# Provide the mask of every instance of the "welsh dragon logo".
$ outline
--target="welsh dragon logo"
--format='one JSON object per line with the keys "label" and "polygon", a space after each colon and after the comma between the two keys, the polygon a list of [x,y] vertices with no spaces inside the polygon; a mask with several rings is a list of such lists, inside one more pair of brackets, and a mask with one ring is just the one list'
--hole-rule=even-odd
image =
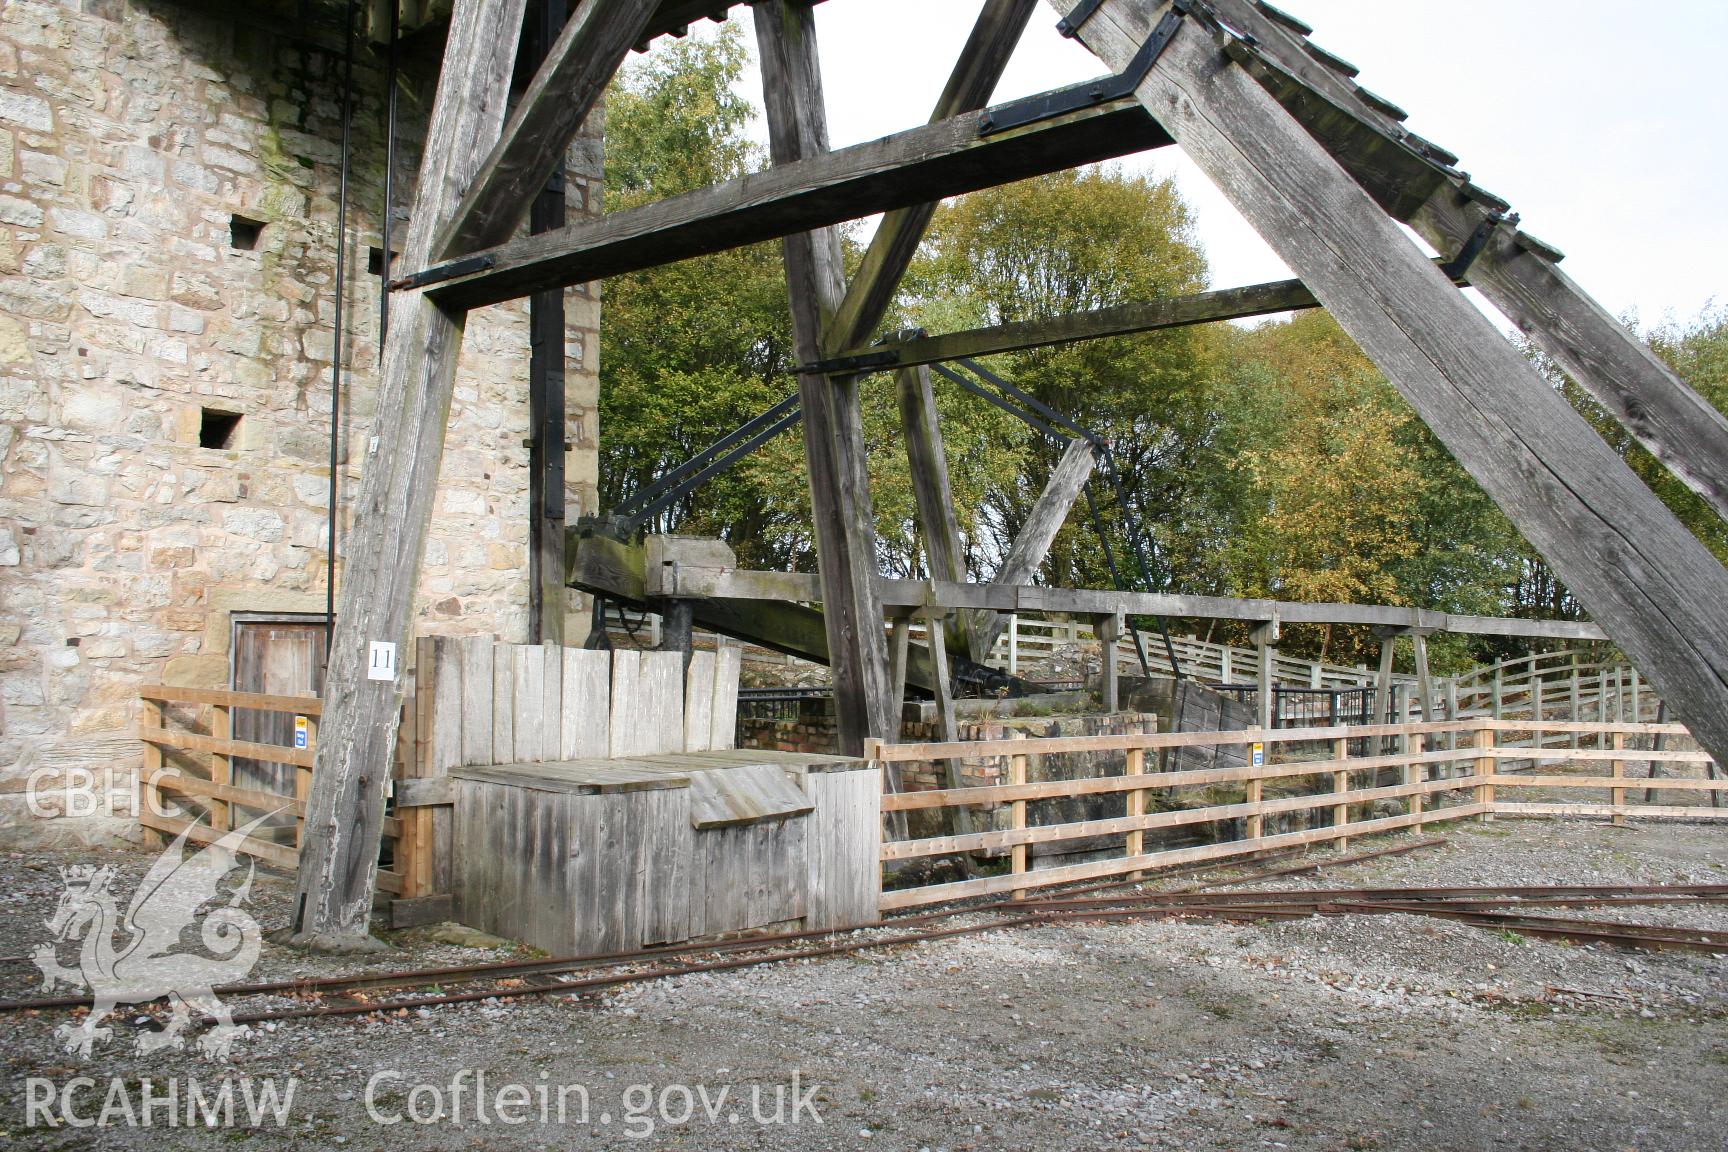
{"label": "welsh dragon logo", "polygon": [[[236,849],[264,817],[224,836],[189,859],[184,857],[185,830],[161,853],[137,887],[122,915],[112,885],[117,872],[113,866],[76,866],[60,869],[65,888],[55,912],[45,923],[55,939],[36,948],[33,959],[43,976],[42,991],[51,992],[60,984],[91,989],[93,1003],[82,1024],[64,1023],[54,1033],[67,1052],[89,1058],[95,1041],[109,1039],[113,1029],[100,1025],[120,1005],[168,998],[172,1014],[163,1030],[142,1032],[134,1045],[138,1054],[183,1047],[194,1009],[216,1022],[197,1042],[206,1058],[227,1060],[233,1039],[242,1032],[212,989],[245,978],[259,957],[262,931],[242,906],[249,897],[254,871],[249,860],[244,880],[224,894],[220,882],[237,867]],[[82,940],[76,969],[59,963],[58,944]],[[197,941],[182,941],[196,924]]]}

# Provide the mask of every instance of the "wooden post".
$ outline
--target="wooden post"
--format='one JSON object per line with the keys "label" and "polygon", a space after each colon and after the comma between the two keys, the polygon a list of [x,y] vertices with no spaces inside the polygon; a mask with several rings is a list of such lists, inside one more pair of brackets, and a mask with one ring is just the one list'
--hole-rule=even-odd
{"label": "wooden post", "polygon": [[1098,642],[1101,661],[1101,709],[1106,716],[1119,710],[1119,690],[1118,643],[1121,625],[1121,618],[1117,613],[1095,618],[1094,632]]}
{"label": "wooden post", "polygon": [[[1612,818],[1612,823],[1617,826],[1625,824],[1625,816],[1620,810],[1625,804],[1625,790],[1621,788],[1611,789],[1611,804],[1615,811]],[[1623,779],[1625,775],[1625,761],[1616,757],[1611,763],[1611,774],[1616,780]],[[1625,748],[1625,732],[1617,731],[1612,734],[1612,747],[1617,753]]]}
{"label": "wooden post", "polygon": [[[955,742],[959,738],[949,676],[949,661],[945,645],[943,609],[932,606],[924,610],[933,680],[937,718],[941,742]],[[951,808],[954,834],[964,835],[973,832],[975,824],[970,807],[962,805]],[[965,787],[962,760],[950,757],[944,761],[946,786],[952,790]],[[970,860],[969,856],[962,855],[962,861]]]}
{"label": "wooden post", "polygon": [[1640,676],[1636,666],[1629,666],[1629,693],[1632,717],[1633,723],[1642,723],[1641,693]]}
{"label": "wooden post", "polygon": [[[1375,629],[1380,639],[1378,674],[1373,715],[1370,724],[1385,724],[1390,719],[1393,669],[1397,630]],[[1371,754],[1386,746],[1382,739],[1370,739],[1367,743],[1367,749]]]}
{"label": "wooden post", "polygon": [[1007,671],[1010,676],[1019,676],[1019,619],[1018,614],[1010,614],[1008,625],[1008,640]]}
{"label": "wooden post", "polygon": [[[376,947],[368,935],[386,793],[394,759],[401,694],[399,678],[369,679],[371,644],[389,643],[405,665],[424,545],[438,477],[465,317],[447,312],[418,292],[404,292],[394,301],[370,436],[366,440],[326,676],[326,713],[308,800],[290,942],[334,951]],[[400,266],[409,272],[435,261],[434,240],[499,134],[525,0],[456,0]],[[583,66],[611,71],[617,61],[593,60]]]}
{"label": "wooden post", "polygon": [[[1339,767],[1333,771],[1333,790],[1335,794],[1342,795],[1349,791],[1349,770],[1345,767]],[[1333,826],[1341,830],[1349,823],[1348,810],[1348,803],[1340,802],[1333,807]],[[1332,753],[1334,761],[1341,764],[1349,759],[1348,739],[1338,738],[1333,741]],[[1349,840],[1348,836],[1341,836],[1336,839],[1337,849],[1340,854],[1347,852]]]}
{"label": "wooden post", "polygon": [[1497,664],[1494,669],[1492,685],[1491,708],[1491,715],[1496,720],[1504,719],[1504,674],[1503,665]]}
{"label": "wooden post", "polygon": [[[1125,814],[1128,819],[1135,819],[1145,814],[1145,790],[1135,789],[1126,792]],[[1145,750],[1137,747],[1126,750],[1125,774],[1132,777],[1144,775]],[[1140,829],[1131,829],[1125,837],[1125,856],[1130,859],[1136,858],[1144,853],[1144,832]],[[1134,871],[1127,876],[1131,880],[1138,880],[1144,876],[1144,871]]]}
{"label": "wooden post", "polygon": [[906,688],[910,641],[910,615],[899,613],[893,617],[891,625],[891,661],[890,672],[893,698],[896,717],[902,716]]}
{"label": "wooden post", "polygon": [[[1424,782],[1427,777],[1427,768],[1425,764],[1407,761],[1404,766],[1403,778],[1406,786]],[[1426,733],[1418,733],[1413,736],[1406,736],[1409,744],[1405,751],[1407,755],[1418,756],[1423,755],[1428,749],[1428,737]],[[1410,814],[1420,816],[1424,810],[1424,796],[1418,793],[1408,796],[1408,810]],[[1421,825],[1419,821],[1415,827],[1420,830]]]}
{"label": "wooden post", "polygon": [[[883,615],[875,584],[877,561],[857,377],[803,372],[797,377],[830,664],[835,694],[839,752],[855,756],[868,736],[894,741],[898,727],[891,722],[886,640],[880,625]],[[789,0],[769,0],[754,7],[772,161],[778,166],[825,153],[829,147],[812,8]],[[846,294],[839,232],[831,227],[785,237],[783,251],[792,310],[794,354],[802,365],[823,359],[822,332]]]}
{"label": "wooden post", "polygon": [[[1577,653],[1573,652],[1571,656],[1570,709],[1569,720],[1575,723],[1582,722],[1581,679],[1582,674]],[[1569,746],[1573,749],[1578,749],[1580,745],[1580,734],[1574,730],[1569,736]]]}
{"label": "wooden post", "polygon": [[1246,817],[1245,826],[1245,838],[1250,841],[1258,841],[1263,835],[1263,815],[1257,810],[1263,798],[1263,779],[1257,776],[1244,781],[1244,804],[1255,806]]}
{"label": "wooden post", "polygon": [[[1010,756],[1009,771],[1009,783],[1014,786],[1027,784],[1028,768],[1028,758],[1024,753]],[[1028,871],[1028,844],[1016,842],[1011,849],[1011,870],[1014,876],[1022,876]],[[1010,828],[1015,831],[1023,831],[1027,826],[1027,800],[1017,799],[1010,804]],[[1009,734],[1012,740],[1024,740],[1026,735],[1023,731],[1014,730]],[[1024,898],[1028,890],[1024,888],[1018,888],[1013,891],[1013,898],[1018,899]]]}
{"label": "wooden post", "polygon": [[[161,793],[157,784],[164,767],[163,751],[160,745],[145,741],[137,793],[135,818],[144,814],[157,815],[162,811]],[[164,711],[161,702],[140,698],[140,728],[146,732],[161,730],[164,726]],[[160,849],[165,843],[165,836],[159,831],[143,826],[140,820],[143,846],[150,849]]]}
{"label": "wooden post", "polygon": [[1485,750],[1494,749],[1496,732],[1492,729],[1485,728],[1477,731],[1476,746],[1480,752],[1475,762],[1475,773],[1478,782],[1475,789],[1475,799],[1478,804],[1490,806],[1490,810],[1481,814],[1481,823],[1493,822],[1491,807],[1495,801],[1495,786],[1489,781],[1496,771],[1497,759],[1485,754]]}
{"label": "wooden post", "polygon": [[1421,722],[1426,724],[1432,721],[1431,711],[1433,698],[1433,691],[1430,676],[1425,633],[1418,631],[1412,633],[1418,692],[1420,699],[1420,708]]}
{"label": "wooden post", "polygon": [[[1445,719],[1449,722],[1454,722],[1459,719],[1458,688],[1456,676],[1445,679]],[[1457,731],[1452,731],[1447,734],[1446,741],[1446,746],[1449,752],[1455,750],[1457,746]],[[1449,771],[1448,776],[1453,774]]]}
{"label": "wooden post", "polygon": [[[923,365],[895,373],[896,392],[927,572],[931,579],[955,583],[965,583],[967,573],[930,371]],[[971,625],[966,612],[956,616],[957,642],[963,642],[970,657],[978,663],[988,658],[988,650],[981,650],[983,639]]]}
{"label": "wooden post", "polygon": [[[230,706],[223,704],[213,704],[212,708],[211,737],[219,742],[232,740],[232,720]],[[221,786],[232,785],[232,763],[230,755],[223,752],[213,752],[211,759],[211,783]],[[210,825],[215,832],[223,832],[232,828],[230,805],[225,802],[212,798],[208,801]]]}
{"label": "wooden post", "polygon": [[1257,624],[1252,634],[1257,656],[1257,689],[1258,701],[1257,726],[1269,733],[1276,723],[1274,670],[1275,650],[1273,646],[1279,638],[1279,625],[1277,619]]}
{"label": "wooden post", "polygon": [[[1598,672],[1598,702],[1596,719],[1598,723],[1609,723],[1609,704],[1610,696],[1609,691],[1610,679],[1608,669],[1604,667]],[[1598,749],[1606,749],[1609,745],[1607,732],[1598,732]]]}
{"label": "wooden post", "polygon": [[[1185,19],[1151,0],[1105,0],[1080,23],[1076,36],[1111,68],[1126,68],[1164,15],[1174,32],[1136,92],[1138,99],[1273,248],[1401,393],[1462,466],[1472,474],[1607,634],[1649,674],[1718,760],[1728,756],[1728,595],[1728,572],[1571,406],[1455,287],[1320,144],[1255,78],[1250,69],[1266,70],[1252,44],[1209,22],[1204,9]],[[1052,0],[1064,16],[1080,6],[1073,0]]]}
{"label": "wooden post", "polygon": [[[563,644],[565,627],[566,467],[565,324],[564,289],[556,288],[534,293],[530,299],[529,430],[529,642],[542,644]],[[568,16],[567,0],[532,0],[524,22],[522,65],[538,70],[560,35]],[[564,227],[566,220],[566,157],[560,153],[554,155],[551,173],[530,207],[530,232],[538,234]]]}
{"label": "wooden post", "polygon": [[1233,671],[1232,664],[1232,647],[1224,645],[1220,651],[1220,683],[1227,685],[1231,683]]}

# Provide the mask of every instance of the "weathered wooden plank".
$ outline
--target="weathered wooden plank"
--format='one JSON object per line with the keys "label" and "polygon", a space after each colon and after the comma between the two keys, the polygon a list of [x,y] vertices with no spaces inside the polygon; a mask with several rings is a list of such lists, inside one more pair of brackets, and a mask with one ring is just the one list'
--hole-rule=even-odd
{"label": "weathered wooden plank", "polygon": [[641,653],[635,650],[621,649],[613,652],[611,658],[610,711],[608,756],[621,757],[638,754],[640,747],[638,730],[641,718]]}
{"label": "weathered wooden plank", "polygon": [[680,941],[690,936],[691,875],[693,866],[694,836],[690,823],[688,789],[643,794],[640,800],[644,813],[640,872],[642,916],[639,943],[643,946]]}
{"label": "weathered wooden plank", "polygon": [[[1478,480],[1598,621],[1687,719],[1704,745],[1720,756],[1728,747],[1728,622],[1716,608],[1728,598],[1728,573],[1583,420],[1446,280],[1300,125],[1241,69],[1232,65],[1204,25],[1185,20],[1137,94],[1377,364],[1464,467]],[[1143,0],[1107,0],[1080,32],[1083,41],[1109,63],[1124,64],[1150,30],[1151,6]]]}
{"label": "weathered wooden plank", "polygon": [[686,675],[683,750],[693,752],[705,751],[711,748],[713,739],[717,660],[715,652],[697,651],[692,653]]}
{"label": "weathered wooden plank", "polygon": [[[450,277],[427,288],[428,294],[447,307],[469,309],[520,297],[532,292],[610,277],[797,233],[1011,181],[1163,146],[1168,138],[1132,101],[1103,104],[989,136],[979,134],[986,113],[971,113],[824,155],[802,154],[763,172],[753,173],[704,189],[509,242],[474,254],[490,261],[489,269]],[[773,86],[789,94],[793,89],[776,81]]]}
{"label": "weathered wooden plank", "polygon": [[659,0],[581,0],[509,118],[501,134],[433,248],[445,260],[508,240],[526,213],[532,200],[544,187],[626,53],[640,38]]}
{"label": "weathered wooden plank", "polygon": [[737,703],[741,666],[741,650],[733,645],[721,644],[715,651],[714,696],[710,709],[711,728],[708,747],[713,750],[732,749],[736,744],[737,721]]}
{"label": "weathered wooden plank", "polygon": [[[845,348],[868,339],[884,315],[936,208],[934,200],[888,212],[879,224],[840,305],[830,319],[821,341],[825,349]],[[932,124],[983,107],[994,90],[1036,5],[1036,0],[986,0],[931,117]]]}
{"label": "weathered wooden plank", "polygon": [[545,647],[537,644],[509,646],[511,656],[513,753],[508,759],[517,762],[530,763],[544,759],[543,734],[546,726],[545,705]]}
{"label": "weathered wooden plank", "polygon": [[322,702],[319,698],[240,692],[221,689],[205,689],[152,684],[141,686],[137,692],[141,699],[160,702],[217,705],[258,710],[301,714],[316,718],[322,714]]}
{"label": "weathered wooden plank", "polygon": [[467,637],[460,640],[461,682],[462,764],[474,765],[494,763],[492,731],[493,727],[494,643],[490,637]]}
{"label": "weathered wooden plank", "polygon": [[653,755],[683,751],[685,683],[683,654],[679,652],[656,652],[642,652],[640,666],[640,693],[634,750],[628,755]]}
{"label": "weathered wooden plank", "polygon": [[607,755],[609,748],[610,679],[611,663],[610,653],[566,647],[560,650],[562,663],[561,758],[567,760]]}
{"label": "weathered wooden plank", "polygon": [[841,928],[877,922],[881,874],[875,858],[881,835],[880,782],[873,772],[807,773],[803,783],[816,807],[809,819],[805,851],[808,884],[805,909],[806,926],[813,929]]}
{"label": "weathered wooden plank", "polygon": [[[877,563],[857,378],[831,378],[807,372],[799,374],[804,439],[831,672],[836,696],[837,742],[842,752],[857,752],[865,738],[890,736],[898,728],[892,721],[882,612],[873,581]],[[830,160],[812,11],[789,0],[770,0],[754,7],[773,168],[767,176],[797,162]],[[786,235],[782,246],[791,303],[795,355],[807,365],[822,355],[821,334],[845,294],[840,236],[834,228]],[[927,191],[911,202],[931,199]]]}
{"label": "weathered wooden plank", "polygon": [[[380,832],[397,735],[401,693],[399,680],[369,680],[366,673],[372,641],[390,642],[406,657],[411,640],[420,565],[439,474],[446,421],[461,342],[463,318],[414,292],[397,295],[374,402],[376,412],[359,461],[361,473],[329,656],[325,693],[332,706],[322,725],[304,830],[291,939],[298,945],[349,949],[366,940],[376,882]],[[450,215],[501,127],[524,0],[456,0],[423,151],[401,264],[409,269],[429,263],[435,231]]]}
{"label": "weathered wooden plank", "polygon": [[514,646],[501,644],[493,647],[492,705],[492,740],[491,763],[504,764],[515,761],[515,673]]}

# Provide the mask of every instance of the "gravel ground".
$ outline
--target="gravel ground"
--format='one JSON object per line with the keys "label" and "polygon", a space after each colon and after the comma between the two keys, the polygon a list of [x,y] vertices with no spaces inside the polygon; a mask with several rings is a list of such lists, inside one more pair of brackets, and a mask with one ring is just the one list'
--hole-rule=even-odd
{"label": "gravel ground", "polygon": [[[53,1036],[70,1012],[0,1016],[1,1140],[30,1148],[236,1147],[493,1149],[591,1147],[993,1149],[1724,1149],[1728,1137],[1728,959],[1693,953],[1636,953],[1524,939],[1424,917],[1353,916],[1245,925],[1156,921],[998,930],[863,954],[633,985],[584,1002],[552,997],[421,1010],[405,1016],[288,1022],[238,1038],[226,1065],[183,1052],[134,1055],[134,1008],[88,1061],[62,1053]],[[1445,828],[1447,847],[1260,886],[1285,888],[1383,884],[1728,883],[1728,839],[1715,827],[1507,821]],[[0,856],[0,950],[28,954],[43,938],[69,855]],[[451,946],[420,930],[396,936],[397,952],[369,959],[307,957],[268,945],[251,978],[497,960],[515,953]],[[50,1128],[26,1110],[30,1090],[63,1092],[81,1075],[95,1083],[70,1090],[75,1115],[92,1120],[114,1092],[139,1112],[146,1089],[177,1102],[153,1111],[151,1128],[129,1128],[114,1096],[107,1127]],[[1728,930],[1728,905],[1546,912]],[[184,1124],[188,1080],[208,1096],[231,1083],[240,1127],[211,1130]],[[244,1089],[295,1086],[285,1123],[245,1127]],[[289,882],[259,873],[253,909],[267,928],[285,920]],[[0,967],[0,994],[31,992],[34,969],[16,962]],[[475,1114],[471,1080],[451,1081],[464,1069],[485,1073],[488,1123]],[[504,1124],[494,1102],[520,1085],[522,1124]],[[125,893],[149,857],[116,852]],[[436,1099],[462,1112],[422,1126]],[[758,1123],[751,1104],[772,1120],[778,1087],[783,1123]]]}

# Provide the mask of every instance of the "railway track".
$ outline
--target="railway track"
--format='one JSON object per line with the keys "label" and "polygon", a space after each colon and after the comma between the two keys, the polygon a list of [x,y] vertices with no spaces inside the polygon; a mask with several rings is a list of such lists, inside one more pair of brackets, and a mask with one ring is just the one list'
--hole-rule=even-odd
{"label": "railway track", "polygon": [[[1728,952],[1728,934],[1623,922],[1531,915],[1531,908],[1713,903],[1728,900],[1728,885],[1622,886],[1397,887],[1239,890],[1241,885],[1437,846],[1445,841],[1430,840],[1344,857],[1271,868],[1157,892],[1112,893],[1136,881],[1089,885],[1038,898],[998,899],[891,918],[879,925],[838,934],[827,931],[791,932],[582,957],[543,958],[226,985],[214,990],[234,1006],[233,1022],[242,1024],[341,1016],[403,1017],[421,1008],[546,995],[584,997],[629,984],[889,949],[958,936],[1049,924],[1185,918],[1248,921],[1334,915],[1418,915],[1445,918],[1494,931],[1618,947]],[[91,1003],[86,995],[0,1001],[0,1012],[78,1008]],[[1218,867],[1204,864],[1145,878],[1161,880]],[[434,990],[422,996],[401,994],[426,987]]]}

